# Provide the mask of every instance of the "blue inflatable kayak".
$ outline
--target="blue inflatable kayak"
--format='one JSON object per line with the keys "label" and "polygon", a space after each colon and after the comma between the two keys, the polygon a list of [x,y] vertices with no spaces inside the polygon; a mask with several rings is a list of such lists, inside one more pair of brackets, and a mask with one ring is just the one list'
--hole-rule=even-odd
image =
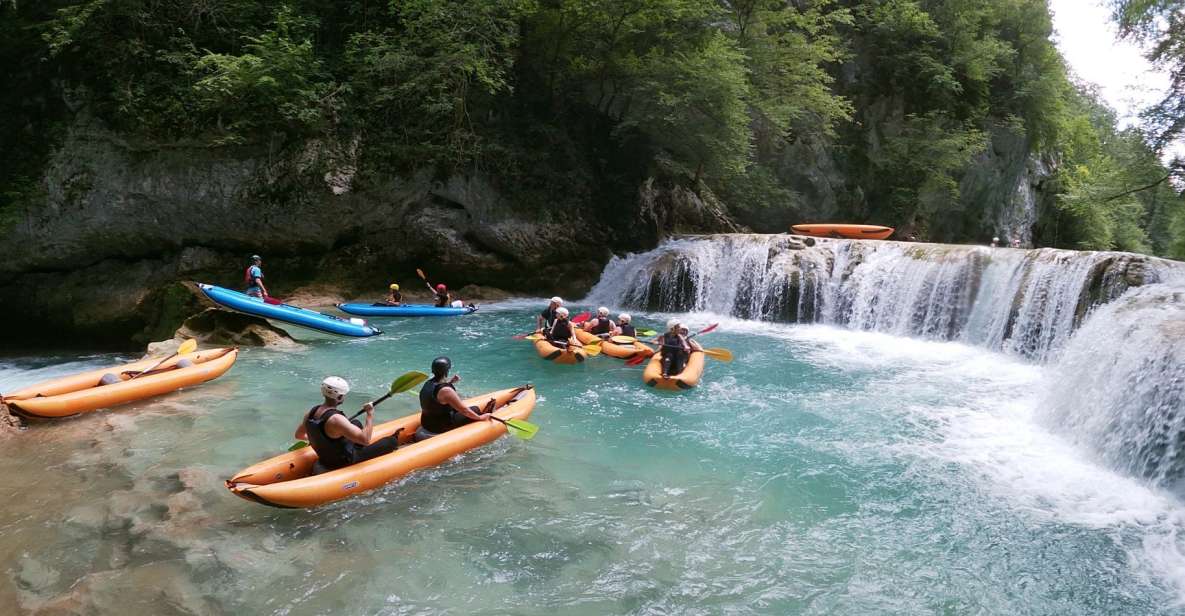
{"label": "blue inflatable kayak", "polygon": [[424,305],[406,304],[398,306],[393,306],[381,304],[344,303],[346,304],[337,304],[337,308],[349,314],[363,316],[415,317],[428,316],[457,316],[469,314],[477,310],[477,306],[471,306],[459,308]]}
{"label": "blue inflatable kayak", "polygon": [[206,284],[198,284],[205,295],[218,304],[230,309],[247,314],[292,324],[324,332],[348,336],[364,337],[382,334],[381,330],[367,325],[360,319],[346,319],[285,304],[268,304],[237,291]]}

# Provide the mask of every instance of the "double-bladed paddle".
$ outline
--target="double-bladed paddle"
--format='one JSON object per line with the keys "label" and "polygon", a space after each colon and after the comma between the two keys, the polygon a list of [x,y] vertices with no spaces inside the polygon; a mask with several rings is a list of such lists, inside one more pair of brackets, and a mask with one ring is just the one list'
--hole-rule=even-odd
{"label": "double-bladed paddle", "polygon": [[[408,391],[429,378],[427,374],[417,371],[410,371],[395,379],[392,383],[388,392],[371,403],[375,407],[396,394]],[[288,448],[288,451],[294,451],[310,445],[307,441],[298,441]],[[364,408],[350,417],[351,421],[365,412]]]}
{"label": "double-bladed paddle", "polygon": [[133,374],[129,380],[133,380],[158,368],[168,361],[175,357],[189,354],[196,350],[197,341],[192,338],[183,342],[175,352],[159,362],[150,369]]}

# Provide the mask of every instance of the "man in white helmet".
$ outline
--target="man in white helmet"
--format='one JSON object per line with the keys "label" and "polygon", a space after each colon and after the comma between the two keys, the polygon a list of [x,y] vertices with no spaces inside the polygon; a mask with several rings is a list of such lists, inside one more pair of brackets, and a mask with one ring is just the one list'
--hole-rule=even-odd
{"label": "man in white helmet", "polygon": [[660,343],[662,377],[667,378],[681,373],[692,350],[690,343],[683,332],[682,325],[679,319],[673,318],[667,322],[667,331],[652,341]]}
{"label": "man in white helmet", "polygon": [[583,328],[587,332],[594,334],[603,339],[606,339],[617,334],[617,328],[610,316],[610,310],[606,307],[601,306],[597,311],[597,316],[584,324]]}
{"label": "man in white helmet", "polygon": [[556,309],[556,319],[544,333],[547,340],[558,347],[565,348],[572,346],[577,347],[584,347],[574,338],[574,331],[569,319],[569,312],[567,308],[561,307]]}
{"label": "man in white helmet", "polygon": [[549,329],[556,320],[556,312],[563,304],[563,300],[559,296],[551,297],[548,305],[537,317],[537,322],[536,331],[542,332]]}
{"label": "man in white helmet", "polygon": [[350,388],[348,382],[341,377],[331,376],[322,381],[321,388],[324,402],[309,409],[295,433],[297,440],[307,440],[319,457],[314,473],[341,468],[395,451],[398,447],[399,429],[395,434],[372,443],[374,406],[368,402],[363,408],[366,413],[365,425],[360,425],[348,419],[337,407],[345,400]]}
{"label": "man in white helmet", "polygon": [[626,313],[621,313],[618,318],[617,327],[619,334],[624,336],[635,337],[637,333],[635,328],[632,324],[632,318],[630,314]]}

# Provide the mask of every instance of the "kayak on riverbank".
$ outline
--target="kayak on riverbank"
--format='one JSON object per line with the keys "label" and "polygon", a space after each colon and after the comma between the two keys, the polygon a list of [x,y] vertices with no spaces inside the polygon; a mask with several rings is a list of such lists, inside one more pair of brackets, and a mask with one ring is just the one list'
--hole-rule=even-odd
{"label": "kayak on riverbank", "polygon": [[342,303],[335,306],[344,313],[360,316],[407,317],[442,316],[460,316],[474,313],[479,309],[473,305],[458,308],[450,307],[440,307],[424,304],[406,304],[395,306],[379,303],[370,304],[356,303]]}
{"label": "kayak on riverbank", "polygon": [[366,337],[381,334],[381,330],[365,324],[361,319],[347,319],[286,304],[268,304],[239,292],[217,286],[199,283],[199,287],[206,296],[217,304],[242,313],[292,324],[323,332],[354,337]]}
{"label": "kayak on riverbank", "polygon": [[817,237],[851,239],[864,239],[885,240],[893,234],[895,228],[873,225],[850,224],[800,224],[791,226],[794,233]]}
{"label": "kayak on riverbank", "polygon": [[[308,508],[350,497],[376,488],[418,469],[438,465],[455,456],[498,439],[509,430],[503,423],[494,421],[479,421],[462,426],[416,443],[409,442],[419,426],[421,414],[417,413],[375,426],[372,441],[388,437],[401,429],[399,449],[386,455],[339,469],[314,475],[312,471],[318,457],[313,447],[305,447],[279,455],[249,467],[225,482],[226,488],[239,497],[266,505],[283,508]],[[526,419],[535,408],[536,394],[533,388],[514,388],[492,392],[464,400],[465,405],[483,407],[491,397],[496,400],[495,416],[504,420]]]}
{"label": "kayak on riverbank", "polygon": [[[160,359],[152,358],[118,366],[84,372],[39,383],[5,395],[0,398],[13,412],[25,417],[38,418],[60,418],[148,398],[212,380],[222,375],[235,363],[238,353],[237,349],[220,348],[172,358],[146,375],[101,386],[101,379],[108,374],[138,373],[156,367]],[[187,367],[177,367],[182,359],[189,359],[194,364]]]}

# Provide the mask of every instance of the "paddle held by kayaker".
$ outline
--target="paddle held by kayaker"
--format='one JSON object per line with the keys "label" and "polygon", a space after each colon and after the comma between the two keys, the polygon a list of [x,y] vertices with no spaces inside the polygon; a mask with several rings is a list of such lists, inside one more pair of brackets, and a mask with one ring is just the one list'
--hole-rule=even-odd
{"label": "paddle held by kayaker", "polygon": [[550,328],[556,320],[556,311],[563,306],[563,300],[560,296],[555,296],[550,299],[548,306],[537,316],[536,331],[542,332]]}
{"label": "paddle held by kayaker", "polygon": [[363,407],[366,413],[365,423],[361,425],[348,419],[338,408],[344,401],[350,389],[348,382],[339,376],[329,376],[321,383],[323,402],[311,408],[305,415],[295,433],[295,439],[307,440],[318,455],[318,461],[314,468],[314,473],[334,470],[390,453],[398,448],[399,429],[392,435],[372,443],[374,406],[368,403]]}
{"label": "paddle held by kayaker", "polygon": [[389,287],[389,292],[385,302],[386,305],[391,306],[401,306],[402,298],[399,285],[393,282]]}
{"label": "paddle held by kayaker", "polygon": [[610,310],[606,307],[600,307],[597,311],[597,316],[584,324],[583,329],[587,332],[594,334],[603,339],[607,339],[612,336],[617,335],[617,328],[610,316]]}
{"label": "paddle held by kayaker", "polygon": [[459,375],[449,376],[452,366],[451,361],[448,357],[442,356],[434,359],[431,365],[432,378],[426,381],[420,392],[421,423],[414,436],[414,440],[418,442],[467,424],[479,421],[490,421],[490,415],[493,411],[495,402],[492,398],[484,410],[464,405],[461,397],[455,388],[455,384],[461,380]]}
{"label": "paddle held by kayaker", "polygon": [[584,347],[575,339],[573,328],[569,320],[569,310],[563,306],[556,309],[556,320],[552,323],[551,327],[546,330],[544,335],[550,343],[561,348],[576,347]]}
{"label": "paddle held by kayaker", "polygon": [[252,263],[245,270],[244,278],[246,285],[245,295],[262,299],[269,296],[268,292],[263,281],[264,276],[261,268],[262,262],[261,256],[257,255],[251,257]]}

